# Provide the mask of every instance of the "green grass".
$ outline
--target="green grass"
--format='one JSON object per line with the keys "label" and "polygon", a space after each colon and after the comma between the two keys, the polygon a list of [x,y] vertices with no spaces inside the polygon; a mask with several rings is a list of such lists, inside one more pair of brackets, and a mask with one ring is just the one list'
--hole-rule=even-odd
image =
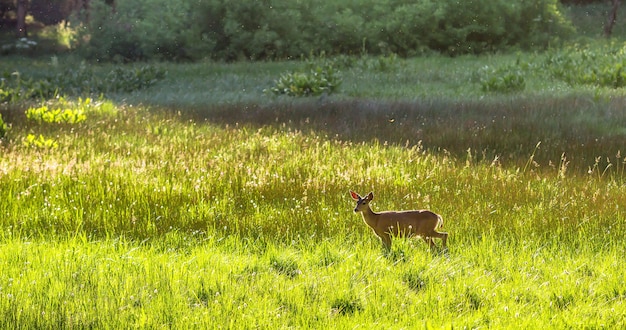
{"label": "green grass", "polygon": [[[621,327],[626,316],[623,266],[625,224],[621,206],[626,204],[622,173],[597,166],[589,173],[571,172],[566,161],[542,168],[532,162],[533,146],[526,145],[526,166],[506,166],[497,161],[460,158],[445,152],[428,151],[419,146],[378,142],[369,126],[345,126],[367,136],[358,140],[314,129],[300,130],[302,122],[254,123],[231,124],[193,115],[125,106],[98,116],[88,113],[86,121],[76,124],[39,124],[13,114],[11,137],[0,158],[1,261],[0,270],[0,303],[4,314],[0,322],[1,327],[71,328],[80,327],[200,327],[204,328],[367,327],[532,327]],[[431,208],[444,216],[450,249],[447,254],[431,254],[424,242],[396,240],[388,255],[353,210],[348,189],[377,192],[374,209]],[[60,146],[52,149],[34,149],[17,142],[30,131],[54,137]],[[308,122],[322,125],[319,118],[311,117]]]}
{"label": "green grass", "polygon": [[[626,294],[623,284],[626,226],[623,209],[626,199],[623,153],[626,119],[623,90],[593,86],[572,86],[543,74],[540,65],[547,55],[522,53],[480,57],[397,59],[381,70],[364,62],[341,68],[343,80],[339,93],[312,99],[275,98],[263,93],[281,73],[304,67],[304,63],[156,64],[168,70],[167,78],[146,90],[108,95],[84,109],[85,120],[73,124],[38,122],[26,117],[26,109],[42,107],[38,102],[2,105],[0,112],[11,127],[0,146],[0,328],[455,328],[624,327]],[[375,192],[374,210],[428,208],[442,215],[450,236],[448,253],[431,253],[423,241],[397,239],[388,254],[353,209],[348,191]],[[481,68],[514,65],[524,63],[525,90],[513,93],[485,93],[480,86]],[[24,77],[69,68],[76,59],[60,57],[54,66],[49,59],[8,58],[0,63],[1,72],[19,71]],[[38,146],[29,136],[51,142],[51,146]],[[95,73],[111,71],[111,65],[94,66]]]}
{"label": "green grass", "polygon": [[[184,240],[173,234],[160,239],[141,244],[118,240],[90,242],[79,239],[49,242],[5,241],[1,250],[2,286],[0,301],[4,315],[0,323],[4,327],[20,326],[42,328],[130,327],[153,328],[157,327],[230,328],[253,327],[267,328],[386,327],[485,327],[506,328],[513,326],[536,328],[548,324],[552,327],[621,327],[625,315],[623,279],[626,274],[619,261],[624,251],[620,248],[607,249],[601,253],[584,248],[575,251],[554,245],[538,245],[529,241],[512,246],[489,239],[478,239],[472,244],[457,245],[446,259],[426,253],[423,245],[401,244],[395,248],[396,258],[385,258],[361,235],[345,240],[339,236],[319,241],[307,240],[282,245],[266,244],[234,237]],[[285,271],[276,265],[276,260],[285,260],[297,270]]]}

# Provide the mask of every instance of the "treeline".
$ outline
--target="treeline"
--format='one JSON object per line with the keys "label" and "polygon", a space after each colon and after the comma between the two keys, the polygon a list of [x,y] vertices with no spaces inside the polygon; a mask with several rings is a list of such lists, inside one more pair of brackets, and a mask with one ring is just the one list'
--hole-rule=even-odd
{"label": "treeline", "polygon": [[195,60],[205,58],[227,61],[246,59],[253,60],[296,58],[313,53],[340,54],[397,54],[401,56],[410,56],[433,52],[443,53],[451,56],[470,53],[477,54],[515,47],[522,49],[543,48],[573,32],[571,24],[561,13],[559,0],[477,0],[469,1],[447,0],[344,0],[337,1],[315,0],[178,0],[128,0],[122,1],[90,0],[88,8],[73,15],[71,27],[75,30],[73,48],[86,58],[100,61],[173,60]]}
{"label": "treeline", "polygon": [[391,53],[408,56],[434,51],[450,55],[491,52],[508,47],[531,48],[544,47],[572,32],[573,28],[560,11],[558,0],[479,0],[469,1],[447,0],[348,0],[336,1],[314,0],[285,1],[269,0],[200,0],[138,0],[118,1],[114,10],[102,1],[92,0],[90,17],[79,34],[78,50],[87,58],[105,60],[119,59],[128,60],[159,59],[174,60],[208,58],[227,61],[245,59],[253,60],[294,58],[311,53],[344,54],[370,54]]}

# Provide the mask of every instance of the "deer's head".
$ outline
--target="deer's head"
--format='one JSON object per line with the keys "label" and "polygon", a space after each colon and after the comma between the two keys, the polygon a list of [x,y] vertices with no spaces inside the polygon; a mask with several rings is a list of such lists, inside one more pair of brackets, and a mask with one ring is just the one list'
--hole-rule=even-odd
{"label": "deer's head", "polygon": [[357,203],[354,209],[354,212],[362,212],[369,208],[368,204],[373,198],[373,193],[371,192],[364,198],[360,196],[360,195],[353,191],[350,191],[350,194],[353,200],[355,200]]}

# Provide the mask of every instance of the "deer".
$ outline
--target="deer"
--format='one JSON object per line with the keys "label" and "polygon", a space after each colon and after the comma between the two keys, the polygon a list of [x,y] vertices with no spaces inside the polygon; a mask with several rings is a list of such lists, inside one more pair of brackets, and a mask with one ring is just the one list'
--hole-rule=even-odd
{"label": "deer", "polygon": [[381,241],[386,251],[391,249],[391,240],[392,236],[404,236],[408,237],[419,236],[429,245],[431,250],[437,247],[433,240],[435,238],[441,239],[443,249],[447,249],[446,244],[448,233],[436,231],[443,226],[443,218],[439,215],[429,210],[386,211],[382,212],[373,212],[369,204],[373,199],[373,192],[371,192],[364,198],[355,192],[350,190],[351,198],[356,201],[355,213],[361,213],[365,224],[369,226]]}

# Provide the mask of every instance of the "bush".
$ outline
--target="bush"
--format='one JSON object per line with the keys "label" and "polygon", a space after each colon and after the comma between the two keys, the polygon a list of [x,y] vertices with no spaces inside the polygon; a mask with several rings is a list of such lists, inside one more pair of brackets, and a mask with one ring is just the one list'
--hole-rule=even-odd
{"label": "bush", "polygon": [[79,30],[74,45],[82,56],[90,60],[124,62],[136,61],[152,59],[181,60],[189,58],[188,48],[192,22],[188,21],[192,11],[190,5],[193,1],[144,0],[118,1],[114,10],[102,0],[95,0],[90,2],[91,9],[89,19],[83,22],[84,28]]}
{"label": "bush", "polygon": [[626,66],[626,47],[619,47],[611,46],[603,49],[575,48],[568,48],[549,55],[543,65],[544,69],[554,77],[563,81],[571,85],[591,85],[604,87],[621,88],[626,86],[626,73],[624,69]]}
{"label": "bush", "polygon": [[80,65],[76,68],[71,68],[59,73],[46,76],[39,79],[31,79],[23,77],[17,72],[5,73],[0,85],[0,102],[12,103],[30,99],[48,99],[63,95],[75,96],[121,92],[130,92],[149,87],[165,77],[166,71],[157,67],[148,65],[134,68],[117,68],[106,73],[100,73],[84,65]]}
{"label": "bush", "polygon": [[526,88],[524,74],[517,64],[514,66],[506,66],[494,69],[495,68],[486,67],[481,70],[481,88],[483,92],[498,92],[505,93],[522,91]]}
{"label": "bush", "polygon": [[89,59],[109,61],[131,61],[157,59],[173,60],[210,58],[216,60],[251,60],[297,58],[304,54],[324,52],[328,54],[383,54],[396,53],[404,57],[434,51],[452,55],[489,52],[512,46],[524,48],[543,48],[573,32],[573,28],[559,10],[557,0],[480,0],[470,1],[444,0],[425,0],[417,2],[406,0],[359,0],[329,1],[305,0],[294,2],[271,0],[262,1],[252,0],[231,1],[219,0],[183,0],[175,2],[164,0],[133,0],[118,2],[115,12],[101,0],[93,0],[90,19],[78,35],[79,51]]}
{"label": "bush", "polygon": [[318,96],[324,94],[331,94],[337,90],[341,84],[341,80],[337,74],[332,64],[326,62],[326,64],[312,68],[308,73],[296,72],[285,73],[276,81],[274,86],[269,89],[269,92],[277,95],[284,94],[291,96]]}

